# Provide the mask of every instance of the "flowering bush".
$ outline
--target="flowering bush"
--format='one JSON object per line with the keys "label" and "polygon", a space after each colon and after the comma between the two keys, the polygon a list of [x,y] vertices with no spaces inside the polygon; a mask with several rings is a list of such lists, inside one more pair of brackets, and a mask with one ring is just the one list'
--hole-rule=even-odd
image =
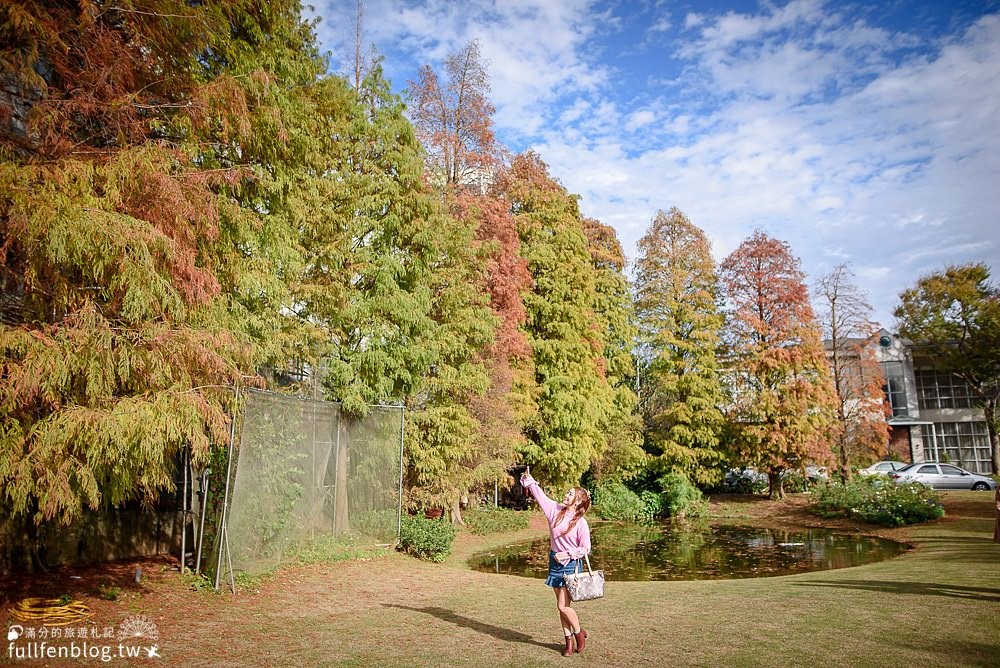
{"label": "flowering bush", "polygon": [[822,517],[846,517],[888,526],[899,526],[917,523],[942,517],[944,513],[939,494],[919,483],[895,484],[878,476],[865,476],[857,478],[846,484],[832,483],[815,488],[816,502],[809,510]]}

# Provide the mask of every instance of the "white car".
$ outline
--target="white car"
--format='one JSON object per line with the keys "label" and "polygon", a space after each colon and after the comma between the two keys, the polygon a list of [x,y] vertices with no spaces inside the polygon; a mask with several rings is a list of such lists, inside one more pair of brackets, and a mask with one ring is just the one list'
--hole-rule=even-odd
{"label": "white car", "polygon": [[910,482],[917,482],[936,489],[992,490],[996,489],[996,483],[992,478],[970,472],[953,465],[936,462],[924,462],[912,464],[889,475],[896,484],[904,484]]}
{"label": "white car", "polygon": [[908,465],[906,462],[898,461],[885,460],[876,463],[868,467],[859,470],[858,475],[889,475],[894,471],[902,469]]}

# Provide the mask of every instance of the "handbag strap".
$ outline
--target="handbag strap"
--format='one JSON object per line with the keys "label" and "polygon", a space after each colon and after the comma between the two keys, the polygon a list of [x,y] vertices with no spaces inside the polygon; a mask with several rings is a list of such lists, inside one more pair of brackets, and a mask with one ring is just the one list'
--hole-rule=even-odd
{"label": "handbag strap", "polygon": [[[585,557],[588,572],[593,577],[593,573],[589,559],[589,553]],[[580,562],[578,559],[575,568],[575,573],[580,573]]]}

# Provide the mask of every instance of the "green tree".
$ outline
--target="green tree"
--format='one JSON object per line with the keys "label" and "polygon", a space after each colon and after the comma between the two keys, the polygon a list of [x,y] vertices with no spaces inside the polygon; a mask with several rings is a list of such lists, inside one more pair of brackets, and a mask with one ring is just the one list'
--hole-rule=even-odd
{"label": "green tree", "polygon": [[297,108],[294,85],[312,80],[325,66],[314,50],[311,27],[300,22],[297,3],[271,3],[265,11],[250,1],[184,6],[153,0],[139,12],[112,6],[98,13],[88,4],[30,2],[4,5],[2,68],[14,92],[2,98],[5,133],[0,155],[0,246],[3,250],[1,346],[4,352],[0,401],[0,480],[6,506],[17,516],[69,522],[87,508],[116,506],[135,498],[151,504],[162,490],[171,490],[178,450],[189,445],[196,464],[206,462],[211,446],[227,442],[227,410],[233,384],[259,382],[254,370],[278,354],[287,322],[278,308],[288,301],[287,279],[298,270],[296,239],[277,193],[278,173],[269,170],[276,154],[290,159],[297,144],[282,136]]}
{"label": "green tree", "polygon": [[636,311],[640,329],[639,344],[643,370],[640,394],[646,427],[646,448],[658,458],[658,468],[684,473],[691,481],[703,484],[717,482],[721,454],[719,440],[724,421],[721,407],[725,404],[717,361],[723,318],[718,306],[718,280],[708,238],[679,209],[671,208],[669,212],[658,211],[644,237],[640,240],[635,279]]}
{"label": "green tree", "polygon": [[[520,293],[530,282],[525,260],[519,256],[520,243],[509,206],[493,187],[503,151],[493,142],[493,107],[488,98],[489,78],[475,40],[459,52],[446,57],[444,66],[447,83],[443,90],[431,66],[421,68],[419,83],[410,83],[411,115],[418,134],[427,152],[427,181],[438,185],[440,195],[457,224],[476,232],[468,244],[475,252],[474,268],[463,279],[486,298],[498,324],[494,343],[476,353],[478,363],[489,375],[485,392],[468,393],[461,402],[478,424],[461,459],[463,475],[468,490],[511,479],[503,471],[514,461],[516,445],[522,441],[517,416],[519,400],[513,391],[515,375],[531,357],[526,338],[519,330],[526,316]],[[457,498],[452,505],[452,521],[462,521]]]}
{"label": "green tree", "polygon": [[799,261],[785,243],[757,231],[723,261],[720,273],[730,311],[725,372],[731,394],[730,419],[735,428],[734,454],[741,460],[768,472],[771,498],[783,497],[781,475],[784,470],[800,468],[809,463],[825,463],[830,460],[838,426],[835,416],[836,399],[818,325],[810,305]]}
{"label": "green tree", "polygon": [[990,282],[990,269],[981,262],[950,267],[920,278],[916,286],[901,293],[901,303],[893,313],[899,322],[901,335],[910,339],[930,353],[940,370],[956,375],[971,387],[981,402],[990,437],[993,473],[1000,472],[1000,443],[996,411],[1000,388],[1000,289]]}
{"label": "green tree", "polygon": [[294,312],[304,325],[313,327],[314,356],[323,368],[327,397],[340,400],[348,414],[361,415],[374,403],[404,402],[410,410],[406,440],[407,484],[412,505],[454,506],[471,481],[486,475],[474,450],[480,425],[468,407],[471,397],[486,393],[489,379],[481,354],[495,340],[496,320],[476,282],[478,267],[485,262],[481,246],[475,243],[475,227],[446,213],[443,202],[425,185],[423,153],[398,97],[392,94],[376,63],[356,93],[341,79],[328,80],[316,98],[315,117],[324,118],[316,135],[329,138],[318,149],[307,187],[299,190],[305,269],[295,289]]}
{"label": "green tree", "polygon": [[642,423],[636,411],[637,398],[630,384],[635,376],[635,364],[632,349],[636,334],[635,315],[630,285],[624,274],[626,259],[614,229],[593,219],[582,218],[595,277],[595,284],[592,308],[603,345],[603,370],[605,379],[613,394],[611,408],[600,428],[607,440],[603,455],[593,463],[595,476],[626,479],[634,475],[644,463],[646,456],[641,447]]}
{"label": "green tree", "polygon": [[478,269],[489,257],[482,245],[475,243],[476,228],[458,217],[442,215],[432,221],[432,229],[438,236],[439,259],[432,267],[432,316],[435,326],[417,345],[430,347],[435,353],[433,364],[423,376],[418,393],[409,401],[412,406],[409,457],[413,499],[424,506],[451,507],[453,522],[461,523],[460,500],[467,493],[499,478],[509,464],[513,450],[510,443],[489,438],[476,410],[490,390],[491,373],[486,354],[495,341],[498,319],[490,308],[488,295],[480,289]]}
{"label": "green tree", "polygon": [[528,318],[524,328],[532,350],[534,377],[524,391],[533,399],[538,411],[524,429],[528,442],[523,448],[523,459],[544,479],[556,485],[575,484],[589,467],[603,456],[607,441],[600,427],[613,410],[614,394],[605,377],[604,342],[593,308],[595,301],[595,274],[576,200],[548,174],[547,166],[533,153],[516,156],[502,186],[514,212],[524,256],[533,280],[532,289],[523,295]]}
{"label": "green tree", "polygon": [[316,96],[328,140],[315,157],[314,178],[305,182],[309,187],[299,189],[301,241],[307,263],[295,290],[294,311],[299,321],[314,325],[320,332],[312,337],[318,347],[314,355],[321,360],[327,397],[341,401],[348,414],[363,415],[371,404],[402,401],[418,390],[423,372],[434,364],[437,352],[426,341],[436,327],[432,314],[434,298],[433,271],[442,254],[434,226],[441,217],[440,206],[423,183],[421,150],[398,98],[392,94],[377,64],[356,93],[341,78],[326,81],[322,93]]}

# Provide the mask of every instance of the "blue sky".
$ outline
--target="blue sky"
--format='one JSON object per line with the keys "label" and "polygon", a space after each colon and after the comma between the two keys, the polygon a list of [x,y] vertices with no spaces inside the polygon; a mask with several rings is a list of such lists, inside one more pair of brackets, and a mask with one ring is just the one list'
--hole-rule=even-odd
{"label": "blue sky", "polygon": [[[898,293],[925,274],[955,263],[986,261],[1000,275],[1000,1],[929,0],[747,2],[742,0],[602,2],[583,0],[430,0],[418,2],[365,1],[364,35],[385,57],[385,71],[400,92],[423,63],[440,70],[442,58],[477,37],[490,68],[497,134],[511,150],[535,149],[569,191],[580,195],[583,213],[614,227],[629,259],[657,210],[677,206],[708,234],[719,262],[757,228],[789,243],[812,284],[840,263],[849,263],[875,309],[875,318],[891,330]],[[314,1],[322,47],[330,52],[332,70],[345,63],[353,35],[356,0]]]}

